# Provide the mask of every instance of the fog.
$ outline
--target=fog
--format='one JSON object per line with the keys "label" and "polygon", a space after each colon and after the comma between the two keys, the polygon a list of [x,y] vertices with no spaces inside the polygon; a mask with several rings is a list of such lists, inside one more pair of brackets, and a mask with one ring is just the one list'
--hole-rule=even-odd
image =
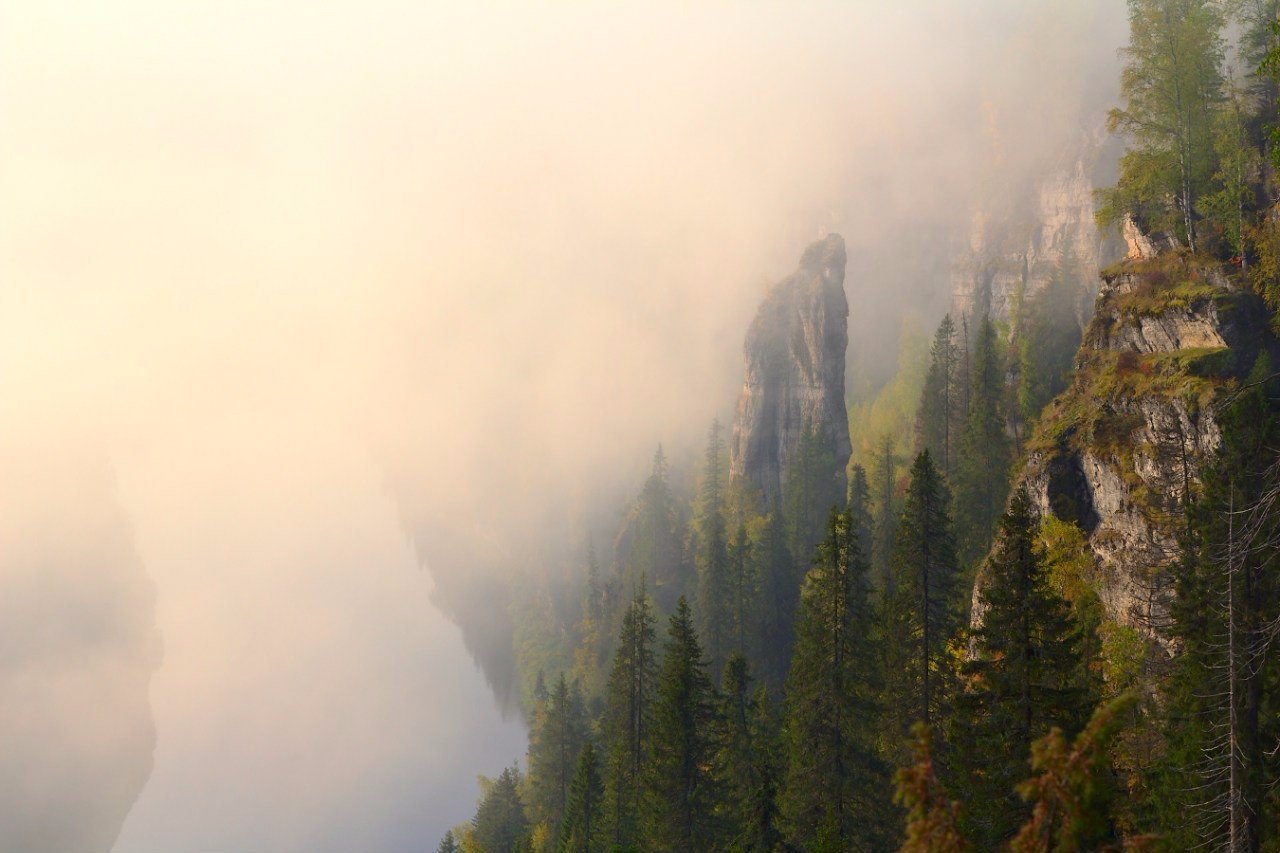
{"label": "fog", "polygon": [[[470,813],[476,772],[494,773],[523,750],[519,721],[503,717],[452,623],[481,658],[501,644],[501,614],[480,614],[494,579],[514,571],[558,571],[613,522],[660,441],[687,462],[712,416],[728,416],[741,381],[741,336],[767,284],[790,271],[807,242],[834,230],[849,244],[850,368],[872,386],[891,375],[902,319],[932,324],[948,305],[948,266],[976,208],[996,204],[1054,162],[1112,98],[1125,12],[1121,1],[682,4],[164,3],[139,0],[118,4],[8,3],[0,23],[0,421],[6,517],[0,573],[9,642],[0,707],[48,724],[9,746],[0,783],[17,794],[0,833],[31,832],[31,851],[68,845],[26,824],[56,806],[68,826],[95,826],[80,848],[152,850],[301,851],[425,847]],[[101,796],[68,794],[58,783],[86,753],[102,759]],[[73,637],[77,689],[65,689],[64,643],[39,627],[49,622]],[[100,722],[116,706],[130,735]]]}

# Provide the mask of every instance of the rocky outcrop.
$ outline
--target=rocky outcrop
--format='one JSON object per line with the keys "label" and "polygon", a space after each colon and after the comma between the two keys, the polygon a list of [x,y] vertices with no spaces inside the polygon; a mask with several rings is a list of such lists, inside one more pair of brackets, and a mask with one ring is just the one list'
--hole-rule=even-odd
{"label": "rocky outcrop", "polygon": [[1264,309],[1255,296],[1237,287],[1215,266],[1198,268],[1175,257],[1161,256],[1128,264],[1108,276],[1078,355],[1072,385],[1046,408],[1028,445],[1028,457],[1020,478],[1042,514],[1077,524],[1084,534],[1095,565],[1095,576],[1089,579],[1111,621],[1137,629],[1167,648],[1171,586],[1170,567],[1177,556],[1183,497],[1199,488],[1201,472],[1222,438],[1214,412],[1223,392],[1249,370],[1261,346],[1271,346]]}
{"label": "rocky outcrop", "polygon": [[952,313],[958,317],[991,316],[993,320],[1007,322],[1016,319],[1021,301],[1035,298],[1058,276],[1070,283],[1081,320],[1086,320],[1097,291],[1097,270],[1119,258],[1124,250],[1114,235],[1099,230],[1095,223],[1093,193],[1113,168],[1118,152],[1101,125],[1069,146],[1033,186],[1009,187],[1004,195],[995,194],[973,213],[968,243],[954,258],[952,266]]}
{"label": "rocky outcrop", "polygon": [[845,400],[845,358],[848,341],[848,304],[843,285],[846,261],[844,240],[834,233],[805,249],[798,270],[771,288],[750,326],[745,343],[745,381],[737,407],[731,444],[731,477],[744,478],[767,499],[779,498],[803,438],[808,436],[831,463],[837,494],[844,494],[844,471],[851,449]]}

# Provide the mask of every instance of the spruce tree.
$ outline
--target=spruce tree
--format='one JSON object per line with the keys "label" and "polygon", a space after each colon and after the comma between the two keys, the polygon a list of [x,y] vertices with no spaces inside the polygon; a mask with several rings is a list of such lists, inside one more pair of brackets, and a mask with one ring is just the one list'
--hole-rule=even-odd
{"label": "spruce tree", "polygon": [[996,524],[1005,502],[1011,457],[1003,416],[1005,391],[1004,372],[996,329],[989,318],[984,318],[977,335],[973,351],[969,407],[956,474],[955,489],[955,510],[959,557],[963,565],[973,565],[987,550]]}
{"label": "spruce tree", "polygon": [[873,468],[874,491],[872,497],[874,508],[874,530],[872,544],[868,550],[873,580],[882,589],[888,589],[892,582],[889,569],[889,557],[892,550],[899,518],[899,509],[896,497],[897,483],[897,463],[892,436],[887,434],[881,437],[876,449]]}
{"label": "spruce tree", "polygon": [[582,748],[577,768],[569,789],[568,798],[557,847],[558,853],[594,853],[605,850],[607,835],[602,814],[604,794],[597,753],[593,744],[588,740]]}
{"label": "spruce tree", "polygon": [[950,494],[927,450],[920,453],[915,460],[891,559],[892,585],[883,598],[879,618],[884,640],[888,753],[898,766],[907,762],[911,726],[918,721],[928,725],[941,724],[951,686],[947,647],[964,616],[964,592],[957,564],[949,514]]}
{"label": "spruce tree", "polygon": [[498,778],[488,783],[473,821],[473,839],[478,848],[486,853],[515,853],[527,844],[529,825],[519,793],[521,778],[518,768],[514,766],[504,770]]}
{"label": "spruce tree", "polygon": [[968,806],[968,835],[983,849],[994,849],[1011,838],[1031,810],[1015,795],[1016,784],[1026,776],[1032,743],[1056,726],[1071,737],[1086,723],[1091,707],[1089,690],[1080,680],[1081,667],[1080,636],[1067,603],[1049,586],[1044,557],[1038,544],[1038,526],[1027,491],[1018,489],[1001,521],[993,553],[986,563],[980,595],[982,622],[971,633],[972,657],[961,667],[967,690],[958,696],[952,725],[953,769]]}
{"label": "spruce tree", "polygon": [[752,558],[752,546],[745,523],[740,524],[729,549],[727,586],[724,594],[725,602],[728,612],[727,637],[730,656],[753,654],[758,647],[759,631],[760,591],[756,571],[756,563]]}
{"label": "spruce tree", "polygon": [[851,470],[849,484],[848,507],[856,536],[868,565],[872,563],[872,548],[874,525],[871,504],[870,488],[865,468],[856,463]]}
{"label": "spruce tree", "polygon": [[719,848],[737,853],[772,853],[781,842],[776,803],[778,776],[775,764],[775,745],[766,692],[762,690],[751,696],[747,661],[741,654],[733,654],[724,668],[715,762],[717,779],[723,794],[724,819],[719,827],[722,836]]}
{"label": "spruce tree", "polygon": [[547,701],[540,710],[530,735],[528,766],[529,803],[531,815],[535,822],[546,825],[553,839],[556,835],[567,802],[569,786],[578,763],[580,751],[587,738],[587,721],[584,705],[576,684],[570,685],[565,676],[561,674]]}
{"label": "spruce tree", "polygon": [[916,441],[918,450],[929,449],[946,478],[952,479],[960,436],[961,413],[958,386],[960,375],[960,361],[954,325],[949,314],[940,322],[931,347],[929,368],[926,374],[916,421]]}
{"label": "spruce tree", "polygon": [[456,840],[453,832],[450,830],[445,833],[437,849],[437,853],[461,853],[461,849]]}
{"label": "spruce tree", "polygon": [[642,587],[626,610],[608,682],[603,728],[606,747],[605,766],[606,803],[605,814],[609,840],[615,848],[628,849],[639,844],[639,816],[643,785],[643,770],[649,749],[653,694],[656,688],[655,636],[653,611]]}
{"label": "spruce tree", "polygon": [[1218,415],[1223,437],[1216,457],[1204,475],[1201,496],[1189,509],[1189,529],[1184,558],[1177,570],[1173,631],[1182,646],[1167,689],[1167,754],[1161,764],[1155,804],[1160,829],[1177,845],[1218,849],[1258,850],[1266,829],[1280,821],[1280,802],[1264,793],[1280,784],[1280,696],[1280,658],[1272,648],[1280,622],[1280,509],[1278,501],[1280,429],[1274,404],[1268,399],[1270,368],[1266,355],[1260,357],[1242,393]]}
{"label": "spruce tree", "polygon": [[701,647],[686,600],[682,596],[670,621],[668,638],[658,676],[645,774],[643,837],[645,850],[677,852],[712,849],[716,838],[717,785],[711,771],[715,709],[712,683],[708,677]]}
{"label": "spruce tree", "polygon": [[697,608],[699,629],[705,643],[709,660],[713,666],[721,666],[733,645],[733,635],[729,545],[724,514],[724,499],[721,475],[721,461],[723,454],[720,422],[714,419],[709,432],[702,480],[695,517],[695,566],[697,573]]}
{"label": "spruce tree", "polygon": [[623,587],[637,588],[645,578],[654,585],[654,597],[660,609],[669,610],[688,584],[682,559],[679,510],[668,481],[666,457],[660,444],[655,453],[650,474],[632,511],[625,535],[619,545],[619,561],[623,568]]}
{"label": "spruce tree", "polygon": [[862,558],[849,512],[834,511],[829,518],[828,531],[803,587],[797,624],[795,649],[785,688],[787,769],[781,803],[789,840],[803,849],[815,851],[880,848],[886,842],[887,771],[875,755],[873,722],[878,711],[873,649],[871,643],[872,620],[866,562]]}

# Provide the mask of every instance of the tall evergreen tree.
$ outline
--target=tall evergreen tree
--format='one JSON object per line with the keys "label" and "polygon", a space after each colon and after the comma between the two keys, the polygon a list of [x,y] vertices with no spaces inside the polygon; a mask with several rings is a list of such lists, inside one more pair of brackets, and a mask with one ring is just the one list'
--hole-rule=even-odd
{"label": "tall evergreen tree", "polygon": [[881,848],[886,841],[887,771],[875,754],[872,722],[877,713],[875,668],[870,636],[872,623],[867,572],[848,512],[833,511],[816,559],[804,583],[798,617],[796,646],[786,684],[786,734],[787,768],[781,804],[790,841],[808,851],[830,851]]}
{"label": "tall evergreen tree", "polygon": [[619,564],[624,567],[624,587],[637,588],[645,578],[654,585],[654,597],[660,609],[670,609],[687,585],[682,559],[679,510],[668,481],[666,456],[660,444],[655,452],[651,472],[632,511],[631,518],[619,543]]}
{"label": "tall evergreen tree", "polygon": [[964,603],[949,514],[950,494],[927,449],[918,455],[911,469],[911,478],[891,557],[892,587],[884,598],[879,618],[884,637],[886,669],[887,746],[895,765],[907,762],[911,727],[917,720],[930,726],[943,723],[951,670],[947,653],[948,644],[962,620]]}
{"label": "tall evergreen tree", "polygon": [[751,696],[749,691],[750,679],[747,661],[741,654],[733,654],[724,669],[715,765],[717,777],[723,796],[724,819],[721,824],[721,849],[742,853],[771,853],[781,844],[776,803],[778,776],[775,764],[775,747],[767,695],[763,690]]}
{"label": "tall evergreen tree", "polygon": [[562,673],[546,703],[539,709],[531,732],[528,761],[529,771],[528,781],[530,810],[534,821],[547,826],[552,838],[556,837],[568,796],[568,789],[577,766],[580,751],[587,738],[587,721],[584,705],[576,684],[571,685]]}
{"label": "tall evergreen tree", "polygon": [[568,797],[557,848],[558,853],[594,853],[605,850],[607,835],[602,814],[604,794],[597,754],[594,745],[588,740],[581,750],[578,765],[569,789]]}
{"label": "tall evergreen tree", "polygon": [[712,685],[687,602],[681,597],[671,618],[654,701],[650,742],[645,771],[644,822],[643,826],[644,850],[676,852],[712,849],[716,838],[717,785],[710,768],[713,751],[712,733],[716,714]]}
{"label": "tall evergreen tree", "polygon": [[473,840],[479,849],[488,853],[515,853],[523,848],[528,842],[529,825],[519,794],[521,776],[518,768],[513,766],[504,770],[497,778],[488,783],[473,821]]}
{"label": "tall evergreen tree", "polygon": [[983,555],[987,549],[1006,498],[1008,477],[1011,460],[1009,444],[1002,415],[1005,382],[996,329],[989,318],[984,318],[977,335],[973,351],[969,408],[961,445],[961,457],[957,466],[955,499],[959,557],[963,565],[971,565]]}
{"label": "tall evergreen tree", "polygon": [[452,830],[446,832],[437,849],[437,853],[461,853],[461,848],[458,844]]}
{"label": "tall evergreen tree", "polygon": [[926,374],[916,421],[917,449],[929,449],[947,480],[952,480],[960,437],[960,426],[963,422],[958,389],[961,366],[954,325],[949,314],[940,322],[931,347],[929,368]]}
{"label": "tall evergreen tree", "polygon": [[887,434],[881,437],[876,449],[873,470],[874,492],[873,496],[874,510],[874,533],[869,555],[873,580],[883,589],[891,587],[892,579],[889,569],[889,556],[892,550],[899,517],[899,509],[896,497],[897,481],[897,463],[892,436]]}
{"label": "tall evergreen tree", "polygon": [[1264,354],[1237,399],[1218,415],[1223,437],[1216,458],[1203,477],[1202,495],[1189,510],[1190,527],[1185,556],[1177,575],[1173,630],[1182,645],[1168,689],[1167,748],[1155,801],[1162,830],[1175,844],[1210,849],[1259,850],[1265,826],[1274,831],[1280,816],[1280,803],[1265,793],[1280,783],[1280,682],[1280,658],[1272,648],[1280,621],[1280,511],[1278,500],[1280,429],[1275,407],[1268,397],[1271,368]]}
{"label": "tall evergreen tree", "polygon": [[708,436],[701,487],[695,517],[695,565],[698,580],[697,597],[699,629],[712,665],[717,666],[723,663],[733,645],[728,534],[726,528],[721,471],[723,448],[719,419],[713,421]]}
{"label": "tall evergreen tree", "polygon": [[789,546],[794,560],[802,565],[808,562],[818,541],[822,538],[824,521],[831,508],[841,504],[845,499],[838,477],[840,468],[822,435],[814,427],[806,427],[798,440],[790,459],[783,488],[783,502]]}
{"label": "tall evergreen tree", "polygon": [[758,579],[755,572],[756,563],[752,558],[752,544],[745,524],[740,524],[729,549],[727,586],[724,592],[725,604],[728,611],[728,645],[730,656],[753,654],[758,646],[760,595]]}
{"label": "tall evergreen tree", "polygon": [[870,566],[872,560],[871,552],[875,526],[872,513],[870,489],[865,468],[860,464],[852,465],[849,482],[848,508],[855,533],[863,553],[864,558]]}
{"label": "tall evergreen tree", "polygon": [[652,701],[656,689],[655,620],[650,604],[642,586],[625,612],[620,636],[608,682],[603,731],[606,747],[605,774],[606,793],[605,816],[610,841],[616,849],[630,849],[639,844],[639,815],[643,786],[642,774],[649,748]]}
{"label": "tall evergreen tree", "polygon": [[1082,728],[1092,707],[1088,687],[1081,683],[1080,636],[1067,603],[1049,586],[1044,557],[1037,543],[1038,527],[1027,491],[1018,489],[1001,521],[994,551],[986,564],[980,596],[983,618],[972,634],[972,657],[961,667],[967,689],[956,698],[956,712],[952,722],[953,765],[969,806],[968,835],[983,849],[994,849],[1012,837],[1031,810],[1015,795],[1015,785],[1025,777],[1032,743],[1056,725],[1070,737]]}

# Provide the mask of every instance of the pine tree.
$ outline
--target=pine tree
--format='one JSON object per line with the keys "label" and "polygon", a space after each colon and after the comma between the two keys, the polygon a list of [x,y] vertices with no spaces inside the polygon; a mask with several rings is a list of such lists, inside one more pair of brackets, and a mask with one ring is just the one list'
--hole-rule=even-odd
{"label": "pine tree", "polygon": [[562,673],[536,720],[530,736],[528,764],[529,806],[534,820],[547,826],[552,838],[556,837],[568,796],[568,790],[579,759],[579,753],[587,737],[587,719],[581,696],[576,686],[570,684]]}
{"label": "pine tree", "polygon": [[715,710],[712,686],[687,602],[681,597],[671,618],[654,701],[650,742],[645,771],[644,820],[644,850],[676,852],[711,849],[716,837],[717,786],[711,772]]}
{"label": "pine tree", "polygon": [[649,748],[653,694],[656,688],[655,633],[652,609],[642,587],[626,610],[608,683],[603,729],[606,748],[606,793],[605,816],[611,842],[617,848],[630,849],[639,843],[639,813],[643,787],[642,774]]}
{"label": "pine tree", "polygon": [[875,755],[871,722],[877,717],[876,683],[870,635],[872,619],[866,563],[862,559],[849,512],[832,512],[827,536],[804,583],[796,629],[796,645],[786,684],[786,734],[787,768],[781,805],[790,840],[804,849],[818,851],[877,848],[885,843],[888,772]]}
{"label": "pine tree", "polygon": [[725,605],[728,611],[727,637],[730,654],[746,655],[754,652],[758,645],[759,627],[760,593],[755,562],[752,558],[752,547],[745,524],[740,524],[729,549],[727,586],[725,590]]}
{"label": "pine tree", "polygon": [[868,565],[872,563],[872,545],[875,526],[872,515],[870,489],[865,468],[861,465],[856,464],[851,468],[848,502],[848,507],[856,536]]}
{"label": "pine tree", "polygon": [[971,565],[983,555],[989,546],[996,522],[1004,506],[1011,455],[1002,412],[1005,386],[996,330],[989,318],[984,318],[974,345],[970,389],[970,402],[956,475],[955,498],[959,558],[963,565]]}
{"label": "pine tree", "polygon": [[527,841],[529,826],[519,794],[521,778],[518,768],[513,766],[504,770],[497,779],[487,784],[485,791],[473,821],[473,839],[478,848],[486,853],[516,853]]}
{"label": "pine tree", "polygon": [[994,551],[987,562],[980,594],[983,622],[972,631],[972,656],[961,669],[968,688],[956,699],[956,714],[952,721],[953,766],[970,808],[967,824],[970,836],[984,849],[993,849],[1013,835],[1030,810],[1015,796],[1014,787],[1025,775],[1032,743],[1056,726],[1072,737],[1086,722],[1092,703],[1086,685],[1080,683],[1081,664],[1080,637],[1067,604],[1049,585],[1043,555],[1037,543],[1038,527],[1026,489],[1016,491],[1002,520]]}
{"label": "pine tree", "polygon": [[604,794],[597,755],[594,745],[588,740],[582,748],[576,771],[570,786],[557,849],[559,853],[594,853],[606,849],[605,840],[607,836],[602,815]]}
{"label": "pine tree", "polygon": [[960,435],[959,426],[962,422],[958,389],[960,362],[954,325],[949,314],[944,317],[936,331],[930,354],[930,364],[926,375],[916,421],[916,441],[918,450],[928,449],[938,462],[941,472],[950,480],[953,476]]}
{"label": "pine tree", "polygon": [[843,488],[837,475],[843,473],[832,452],[818,431],[810,426],[803,431],[790,458],[783,490],[784,517],[787,523],[787,536],[793,559],[800,565],[809,560],[817,543],[822,536],[824,520],[830,509],[844,502]]}
{"label": "pine tree", "polygon": [[451,830],[446,832],[437,849],[437,853],[461,853],[461,848],[458,844],[455,838],[454,834]]}
{"label": "pine tree", "polygon": [[720,830],[722,838],[721,849],[743,853],[768,853],[777,849],[782,840],[777,825],[777,771],[775,765],[775,746],[766,693],[762,690],[753,697],[749,694],[750,678],[746,659],[741,654],[733,654],[725,665],[715,763],[717,780],[723,793],[724,817]]}
{"label": "pine tree", "polygon": [[894,764],[906,763],[911,727],[917,720],[931,726],[943,722],[951,670],[946,649],[963,618],[964,605],[949,516],[950,495],[927,450],[919,453],[911,469],[911,478],[891,557],[892,584],[879,613],[886,665],[887,745]]}
{"label": "pine tree", "polygon": [[654,584],[654,597],[660,609],[669,610],[684,592],[688,582],[683,567],[678,506],[669,486],[665,453],[660,445],[655,452],[651,472],[633,509],[630,521],[619,544],[619,563],[624,569],[623,582],[626,587],[637,588],[645,578]]}
{"label": "pine tree", "polygon": [[702,482],[695,518],[695,534],[696,540],[695,563],[698,581],[697,596],[699,630],[705,642],[707,653],[713,667],[722,664],[733,646],[728,535],[726,529],[721,472],[723,451],[720,422],[715,419],[710,428],[705,456]]}
{"label": "pine tree", "polygon": [[1279,424],[1268,394],[1269,360],[1261,356],[1242,393],[1219,414],[1222,438],[1218,454],[1203,476],[1202,494],[1189,510],[1189,532],[1183,560],[1177,571],[1173,632],[1182,645],[1168,688],[1167,743],[1156,801],[1161,830],[1179,845],[1252,851],[1259,849],[1265,825],[1275,826],[1280,805],[1263,792],[1280,784],[1280,753],[1272,748],[1280,739],[1280,662],[1271,647],[1280,621],[1280,555],[1274,545],[1280,538],[1280,508],[1277,504]]}
{"label": "pine tree", "polygon": [[869,553],[872,577],[882,590],[891,588],[892,579],[889,569],[889,558],[893,545],[899,518],[899,507],[896,499],[897,465],[892,437],[886,433],[881,439],[876,450],[873,479],[875,491],[873,497],[875,513],[873,538]]}

